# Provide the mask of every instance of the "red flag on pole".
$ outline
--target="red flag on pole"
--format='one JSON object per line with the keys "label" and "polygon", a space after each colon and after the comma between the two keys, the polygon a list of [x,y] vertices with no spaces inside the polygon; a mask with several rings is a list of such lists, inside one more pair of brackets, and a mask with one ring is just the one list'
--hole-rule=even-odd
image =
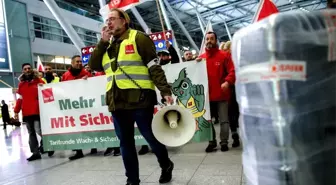
{"label": "red flag on pole", "polygon": [[109,4],[108,5],[110,9],[115,8],[120,8],[125,9],[123,8],[129,9],[125,7],[141,2],[139,1],[141,0],[111,0]]}
{"label": "red flag on pole", "polygon": [[115,8],[121,9],[125,11],[132,8],[133,7],[143,3],[150,0],[111,0],[110,2],[99,10],[99,12],[102,16],[104,20],[107,18],[107,14],[109,13],[110,9]]}
{"label": "red flag on pole", "polygon": [[41,61],[39,56],[37,56],[37,70],[40,72],[44,72],[45,70],[43,65]]}
{"label": "red flag on pole", "polygon": [[271,15],[279,12],[279,11],[274,3],[270,0],[261,0],[259,6],[255,15],[254,18],[253,22],[256,22],[261,20]]}

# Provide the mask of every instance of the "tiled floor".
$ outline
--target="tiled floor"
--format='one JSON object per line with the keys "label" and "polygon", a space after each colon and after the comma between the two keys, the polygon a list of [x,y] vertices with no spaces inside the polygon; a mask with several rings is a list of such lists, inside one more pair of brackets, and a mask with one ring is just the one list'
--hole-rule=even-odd
{"label": "tiled floor", "polygon": [[[73,161],[67,160],[72,151],[57,151],[51,159],[46,155],[43,156],[43,160],[28,163],[25,158],[30,155],[26,127],[14,129],[8,126],[7,131],[0,130],[0,185],[125,185],[124,170],[121,157],[103,157],[103,149],[98,155],[88,155],[84,158],[79,160]],[[169,149],[171,157],[175,165],[173,180],[169,185],[238,185],[245,184],[242,175],[242,171],[241,148],[233,149],[224,153],[220,151],[210,154],[204,152],[207,143],[192,143],[180,148]],[[140,165],[141,185],[152,185],[159,184],[158,180],[160,173],[159,167],[155,157],[152,153],[144,156],[139,156]]]}

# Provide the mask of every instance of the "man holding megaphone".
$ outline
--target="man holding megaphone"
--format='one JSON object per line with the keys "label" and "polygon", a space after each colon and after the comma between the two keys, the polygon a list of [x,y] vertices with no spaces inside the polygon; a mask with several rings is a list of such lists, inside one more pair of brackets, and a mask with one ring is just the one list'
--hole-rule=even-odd
{"label": "man holding megaphone", "polygon": [[[106,18],[105,17],[107,27],[102,30],[102,38],[93,52],[90,58],[89,65],[93,70],[100,71],[105,71],[107,80],[106,93],[106,103],[112,115],[116,134],[120,141],[121,153],[126,171],[127,181],[127,185],[137,185],[140,183],[139,174],[139,164],[135,147],[134,132],[134,122],[136,122],[139,130],[151,147],[153,152],[157,156],[162,172],[159,181],[161,183],[167,183],[171,181],[174,165],[169,158],[166,147],[162,144],[154,137],[151,126],[153,117],[154,107],[157,101],[155,86],[160,90],[162,95],[167,103],[172,104],[174,99],[171,96],[171,91],[164,72],[160,65],[157,57],[154,43],[148,36],[141,32],[129,28],[130,19],[126,12],[119,9],[111,9]],[[113,40],[109,40],[113,35]]]}

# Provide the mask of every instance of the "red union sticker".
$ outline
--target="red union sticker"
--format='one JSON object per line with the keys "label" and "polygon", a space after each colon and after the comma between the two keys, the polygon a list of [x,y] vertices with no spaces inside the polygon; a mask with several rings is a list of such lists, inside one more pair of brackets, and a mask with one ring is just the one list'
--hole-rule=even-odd
{"label": "red union sticker", "polygon": [[279,64],[275,64],[271,66],[271,71],[275,73],[280,72],[296,72],[296,73],[300,72],[304,72],[305,68],[305,65],[301,64],[289,63],[281,64],[281,63]]}
{"label": "red union sticker", "polygon": [[130,45],[126,45],[125,48],[125,54],[134,54],[135,53],[134,48],[134,47],[131,43]]}
{"label": "red union sticker", "polygon": [[272,63],[268,62],[249,65],[243,67],[236,73],[237,75],[238,81],[241,83],[248,83],[264,81],[281,80],[305,81],[306,81],[307,76],[306,75],[306,62],[300,61],[277,61],[276,63]]}
{"label": "red union sticker", "polygon": [[43,102],[46,103],[52,102],[54,101],[54,97],[53,93],[52,88],[48,88],[41,91],[42,92]]}

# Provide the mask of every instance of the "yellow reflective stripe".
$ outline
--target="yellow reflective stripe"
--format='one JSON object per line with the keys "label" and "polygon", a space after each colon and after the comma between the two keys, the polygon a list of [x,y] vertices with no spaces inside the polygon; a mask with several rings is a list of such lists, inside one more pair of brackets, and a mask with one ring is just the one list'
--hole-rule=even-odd
{"label": "yellow reflective stripe", "polygon": [[[149,76],[148,75],[136,74],[129,74],[130,77],[134,80],[151,80]],[[129,80],[129,78],[124,74],[119,74],[121,75],[116,75],[116,80]],[[108,78],[107,76],[107,81],[109,82],[113,80],[113,76],[109,76]]]}
{"label": "yellow reflective stripe", "polygon": [[108,62],[105,64],[103,62],[103,67],[104,71],[105,71],[111,68],[111,63],[115,61],[115,58],[112,59]]}
{"label": "yellow reflective stripe", "polygon": [[105,71],[111,68],[111,64],[110,63],[106,63],[103,67],[104,71]]}
{"label": "yellow reflective stripe", "polygon": [[124,66],[144,66],[143,62],[141,61],[118,61],[120,67],[121,65],[121,67]]}
{"label": "yellow reflective stripe", "polygon": [[107,79],[108,83],[109,82],[113,81],[113,76],[108,76]]}
{"label": "yellow reflective stripe", "polygon": [[[130,77],[134,80],[151,80],[149,76],[146,74],[129,74]],[[120,74],[122,75],[116,75],[116,80],[121,80],[130,79],[124,74]]]}

